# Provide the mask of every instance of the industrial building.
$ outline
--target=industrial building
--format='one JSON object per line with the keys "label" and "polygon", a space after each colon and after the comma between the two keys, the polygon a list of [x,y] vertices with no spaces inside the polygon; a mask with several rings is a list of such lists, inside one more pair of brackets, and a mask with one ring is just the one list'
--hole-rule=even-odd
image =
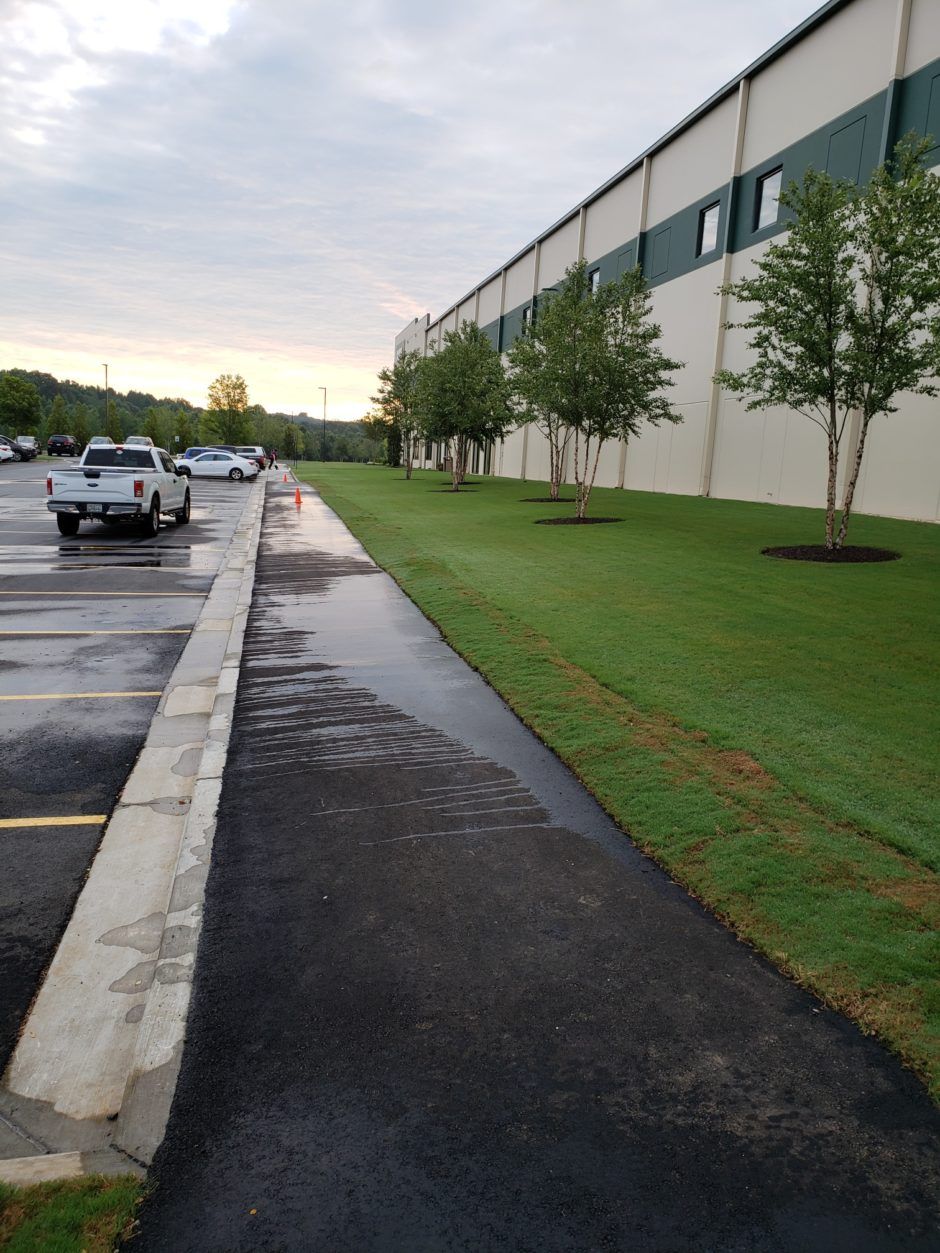
{"label": "industrial building", "polygon": [[[747,360],[746,332],[722,329],[731,311],[718,288],[752,271],[754,261],[781,230],[776,199],[781,185],[800,178],[809,165],[863,184],[901,136],[911,130],[937,138],[936,163],[940,167],[940,0],[831,0],[663,137],[436,318],[414,319],[395,339],[395,355],[405,349],[434,350],[447,330],[474,319],[503,350],[520,334],[540,291],[558,282],[569,264],[583,257],[602,283],[639,264],[652,290],[654,315],[663,328],[663,351],[685,362],[669,395],[683,422],[645,429],[640,438],[604,446],[596,482],[601,486],[814,506],[825,501],[826,454],[821,431],[801,415],[784,410],[750,411],[711,382],[718,368],[741,369]],[[923,520],[940,519],[940,401],[905,395],[896,414],[875,419],[870,429],[855,505],[856,511]],[[548,479],[548,449],[533,425],[516,430],[494,447],[478,451],[471,470],[516,478]],[[417,465],[434,466],[442,460],[441,449],[422,443]],[[850,432],[841,473],[853,458],[855,432]]]}

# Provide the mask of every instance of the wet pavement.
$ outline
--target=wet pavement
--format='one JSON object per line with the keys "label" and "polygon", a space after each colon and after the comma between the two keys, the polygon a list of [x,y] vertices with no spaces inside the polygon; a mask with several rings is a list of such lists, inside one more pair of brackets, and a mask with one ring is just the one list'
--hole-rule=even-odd
{"label": "wet pavement", "polygon": [[291,489],[270,485],[206,903],[186,1049],[166,1141],[157,1156],[135,1250],[435,1251],[440,1250],[924,1250],[938,1248],[939,1117],[919,1083],[874,1042],[790,983],[709,917],[617,830],[578,783],[452,651],[312,492],[295,508]]}
{"label": "wet pavement", "polygon": [[[93,818],[109,814],[143,741],[164,684],[186,642],[244,505],[245,484],[192,484],[192,523],[181,528],[164,518],[158,538],[142,538],[137,528],[84,523],[76,537],[62,538],[45,504],[44,485],[48,464],[34,462],[0,467],[0,696],[43,699],[0,699],[0,822],[26,819],[41,825],[0,827],[0,1073],[9,1059],[21,1021],[56,946],[101,837],[104,822],[41,826],[42,820]],[[101,691],[135,695],[87,696]]]}

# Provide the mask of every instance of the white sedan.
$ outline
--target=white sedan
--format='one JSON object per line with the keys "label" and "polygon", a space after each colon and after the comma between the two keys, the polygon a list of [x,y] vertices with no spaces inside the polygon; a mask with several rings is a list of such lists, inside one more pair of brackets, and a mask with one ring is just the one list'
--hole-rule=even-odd
{"label": "white sedan", "polygon": [[7,461],[14,461],[14,453],[12,449],[6,445],[0,443],[0,463]]}
{"label": "white sedan", "polygon": [[198,476],[227,477],[233,480],[256,477],[259,472],[257,464],[245,458],[225,451],[210,450],[192,458],[177,458],[176,465],[178,472],[184,476]]}

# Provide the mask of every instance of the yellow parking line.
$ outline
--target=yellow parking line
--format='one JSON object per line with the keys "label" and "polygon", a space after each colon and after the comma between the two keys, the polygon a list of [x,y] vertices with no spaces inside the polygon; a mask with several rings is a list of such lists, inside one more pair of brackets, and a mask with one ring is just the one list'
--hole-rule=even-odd
{"label": "yellow parking line", "polygon": [[190,627],[180,629],[136,629],[72,630],[0,630],[0,636],[43,636],[108,635],[187,635],[191,633]]}
{"label": "yellow parking line", "polygon": [[58,589],[54,590],[0,590],[0,596],[54,596],[135,597],[176,597],[203,598],[203,593],[199,591],[190,592],[178,591],[132,591],[124,592],[71,590]]}
{"label": "yellow parking line", "polygon": [[0,701],[47,700],[118,698],[143,697],[161,696],[162,690],[154,691],[117,691],[73,693],[30,694],[0,695]]}
{"label": "yellow parking line", "polygon": [[59,826],[101,825],[106,821],[107,815],[82,815],[78,816],[52,817],[44,818],[40,817],[0,819],[0,829]]}

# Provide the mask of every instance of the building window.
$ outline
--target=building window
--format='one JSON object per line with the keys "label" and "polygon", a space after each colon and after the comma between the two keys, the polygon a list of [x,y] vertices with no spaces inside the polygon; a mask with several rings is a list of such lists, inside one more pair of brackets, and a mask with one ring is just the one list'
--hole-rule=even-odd
{"label": "building window", "polygon": [[718,243],[718,232],[720,208],[720,204],[717,202],[702,209],[699,214],[696,256],[701,256],[716,250]]}
{"label": "building window", "polygon": [[589,291],[591,295],[596,294],[600,286],[600,269],[596,268],[588,272],[588,279]]}
{"label": "building window", "polygon": [[521,332],[524,337],[528,334],[531,324],[531,320],[532,310],[531,306],[526,306],[522,312],[522,323]]}
{"label": "building window", "polygon": [[754,229],[758,230],[776,224],[778,217],[778,204],[782,181],[782,166],[760,177],[757,182],[755,206],[755,224]]}

